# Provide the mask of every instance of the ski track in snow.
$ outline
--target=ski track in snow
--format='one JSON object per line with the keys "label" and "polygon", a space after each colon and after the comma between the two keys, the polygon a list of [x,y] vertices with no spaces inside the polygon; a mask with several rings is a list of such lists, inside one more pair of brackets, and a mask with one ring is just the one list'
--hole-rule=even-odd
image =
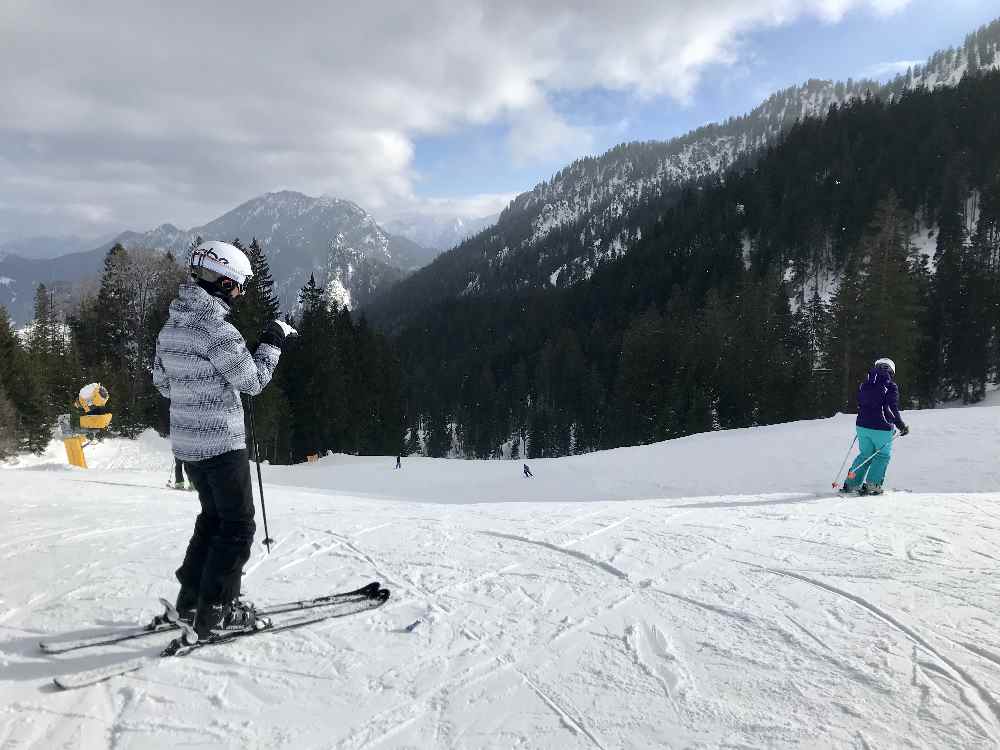
{"label": "ski track in snow", "polygon": [[581,560],[622,580],[628,581],[628,575],[609,563],[596,559],[585,553],[547,542],[531,539],[520,535],[495,532],[483,531],[482,534],[498,538],[516,541],[545,548]]}
{"label": "ski track in snow", "polygon": [[[600,750],[605,750],[605,746],[587,726],[583,718],[576,709],[569,707],[565,708],[561,706],[558,698],[541,687],[524,672],[520,669],[514,669],[524,681],[541,700],[553,710],[565,726],[575,734],[581,734],[585,736]],[[569,711],[575,714],[575,717],[569,715]]]}
{"label": "ski track in snow", "polygon": [[[856,604],[904,634],[952,670],[963,683],[977,693],[993,716],[994,725],[1000,721],[1000,705],[990,692],[964,669],[951,659],[940,652],[915,630],[881,608],[862,597],[813,578],[789,571],[771,570],[775,574],[797,579],[816,587],[838,595]],[[993,739],[1000,744],[1000,736],[993,732]]]}
{"label": "ski track in snow", "polygon": [[[182,746],[366,749],[404,747],[852,747],[983,748],[1000,746],[1000,569],[1000,497],[975,481],[994,474],[992,443],[1000,410],[970,408],[951,415],[948,428],[934,431],[939,414],[912,413],[913,433],[933,434],[938,463],[907,437],[889,479],[918,489],[939,482],[952,492],[891,492],[876,500],[839,497],[784,483],[771,459],[829,428],[832,462],[841,457],[847,418],[720,434],[573,459],[531,462],[537,478],[527,482],[506,462],[407,460],[402,472],[392,472],[393,459],[338,458],[300,467],[264,467],[270,529],[277,540],[269,555],[258,539],[245,570],[244,591],[261,604],[343,590],[378,578],[394,592],[383,609],[170,660],[94,686],[63,693],[50,688],[52,677],[118,664],[156,651],[170,635],[52,657],[38,652],[37,641],[56,634],[89,635],[142,622],[157,610],[156,597],[175,595],[174,577],[198,507],[195,495],[162,490],[169,459],[163,444],[146,436],[133,444],[110,439],[96,449],[90,475],[40,463],[28,471],[0,470],[0,506],[5,514],[4,583],[0,591],[0,747],[170,748]],[[684,477],[701,473],[702,493],[683,488]],[[745,454],[768,465],[764,475],[740,462]],[[749,491],[734,495],[736,475]],[[837,468],[814,468],[824,479]]]}

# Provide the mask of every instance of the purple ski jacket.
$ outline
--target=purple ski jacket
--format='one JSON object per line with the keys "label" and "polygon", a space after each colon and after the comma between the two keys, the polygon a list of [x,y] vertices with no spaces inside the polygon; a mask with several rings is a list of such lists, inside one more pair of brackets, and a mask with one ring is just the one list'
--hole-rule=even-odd
{"label": "purple ski jacket", "polygon": [[901,430],[906,427],[900,415],[898,386],[893,380],[889,370],[882,368],[872,368],[865,381],[861,383],[858,392],[858,414],[856,422],[857,426],[875,430],[890,431],[894,426]]}

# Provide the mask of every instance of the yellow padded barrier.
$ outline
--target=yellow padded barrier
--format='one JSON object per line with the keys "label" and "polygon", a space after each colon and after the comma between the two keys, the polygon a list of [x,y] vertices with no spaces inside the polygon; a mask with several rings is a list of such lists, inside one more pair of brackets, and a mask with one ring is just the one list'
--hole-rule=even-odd
{"label": "yellow padded barrier", "polygon": [[86,462],[84,457],[83,448],[85,438],[81,436],[64,438],[64,443],[66,450],[68,460],[71,465],[77,466],[83,468],[87,468]]}

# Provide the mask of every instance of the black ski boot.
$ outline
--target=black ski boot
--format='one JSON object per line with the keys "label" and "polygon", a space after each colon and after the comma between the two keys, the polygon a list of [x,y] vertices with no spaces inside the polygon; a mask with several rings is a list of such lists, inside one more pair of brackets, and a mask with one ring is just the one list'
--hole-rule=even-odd
{"label": "black ski boot", "polygon": [[179,652],[201,641],[209,641],[225,635],[227,631],[243,631],[267,628],[270,624],[268,618],[258,618],[255,606],[251,603],[235,600],[229,603],[209,604],[201,603],[194,619],[193,627],[184,627],[182,635],[172,640],[162,652],[163,656],[175,655]]}
{"label": "black ski boot", "polygon": [[214,632],[233,630],[240,630],[253,629],[257,622],[257,615],[255,606],[251,603],[237,600],[231,602],[206,605],[203,601],[194,620],[194,629],[200,638],[208,637]]}
{"label": "black ski boot", "polygon": [[873,484],[868,487],[868,493],[866,494],[874,496],[881,495],[883,494],[883,489],[881,485],[875,484]]}
{"label": "black ski boot", "polygon": [[865,496],[870,493],[870,489],[868,483],[863,483],[858,491],[858,496]]}
{"label": "black ski boot", "polygon": [[844,484],[838,491],[839,494],[847,495],[855,492],[854,488],[852,488]]}

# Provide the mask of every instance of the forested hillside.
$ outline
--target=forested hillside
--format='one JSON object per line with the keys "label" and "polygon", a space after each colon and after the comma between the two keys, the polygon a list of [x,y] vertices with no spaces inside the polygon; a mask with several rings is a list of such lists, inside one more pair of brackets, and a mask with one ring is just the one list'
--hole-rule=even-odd
{"label": "forested hillside", "polygon": [[831,106],[841,107],[852,100],[873,96],[892,103],[910,91],[955,86],[965,74],[1000,69],[1000,19],[968,35],[961,46],[938,51],[927,60],[884,84],[864,79],[841,81],[813,80],[775,92],[749,113],[702,127],[672,140],[623,143],[600,155],[580,158],[549,179],[516,197],[502,213],[496,223],[375,299],[367,311],[374,321],[387,328],[396,328],[425,307],[456,297],[571,286],[589,278],[595,270],[630,253],[669,206],[679,187],[692,180],[709,178],[746,159],[757,158],[763,148],[778,143],[793,125],[807,118],[825,116]]}
{"label": "forested hillside", "polygon": [[[727,173],[691,183],[664,196],[663,213],[621,261],[601,266],[590,280],[566,289],[481,294],[449,299],[409,322],[399,333],[409,426],[425,430],[430,455],[444,455],[454,442],[465,455],[494,456],[512,435],[529,456],[557,455],[656,440],[710,429],[755,425],[826,414],[851,407],[854,386],[875,356],[895,357],[906,404],[927,406],[945,398],[979,399],[998,366],[996,335],[1000,283],[1000,74],[967,75],[957,87],[908,91],[889,102],[871,95],[794,126],[781,143]],[[820,274],[832,267],[841,281],[829,299],[821,294]]]}
{"label": "forested hillside", "polygon": [[[663,165],[705,146],[706,141],[677,139],[663,162],[660,144],[626,144],[613,151],[615,168],[630,164],[657,178],[630,182],[602,160],[582,160],[513,204],[496,226],[446,254],[369,312],[384,334],[346,307],[339,287],[305,275],[296,301],[300,338],[288,347],[271,387],[257,400],[257,429],[264,457],[275,462],[297,461],[314,452],[393,453],[401,447],[435,456],[556,456],[653,441],[714,429],[774,423],[852,409],[854,387],[875,357],[895,358],[905,407],[931,406],[945,399],[980,400],[1000,369],[1000,79],[995,51],[1000,24],[994,24],[889,87],[852,98],[834,86],[832,104],[818,116],[799,119],[809,83],[790,98],[771,97],[758,120],[740,125],[749,142],[769,142],[760,123],[774,123],[783,138],[755,151],[722,151],[689,161],[698,178],[681,181],[663,176]],[[81,385],[99,379],[112,389],[113,431],[130,436],[151,425],[166,430],[165,407],[148,378],[156,337],[184,272],[172,256],[116,245],[105,255],[102,281],[63,317],[64,300],[43,285],[35,290],[33,326],[19,335],[0,308],[0,454],[45,447],[57,416],[67,411]],[[250,344],[280,308],[267,252],[256,240],[247,247],[256,275],[233,319]],[[548,194],[573,198],[585,212],[539,225],[552,202],[531,203]],[[603,253],[605,238],[628,236],[628,252]],[[517,236],[526,242],[519,253],[497,242]],[[490,273],[469,273],[468,258],[489,247],[475,262]],[[830,92],[819,81],[814,92],[823,102]]]}
{"label": "forested hillside", "polygon": [[[110,389],[111,433],[132,437],[152,426],[165,435],[169,428],[167,403],[154,388],[150,376],[158,336],[180,283],[189,279],[185,262],[152,250],[129,250],[117,244],[106,255],[99,289],[84,298],[65,319],[57,313],[49,290],[43,284],[36,288],[33,325],[22,337],[14,331],[4,308],[0,305],[0,459],[19,451],[41,452],[48,444],[60,414],[70,413],[80,387],[96,380]],[[364,454],[397,453],[401,442],[399,364],[383,336],[358,320],[311,277],[301,291],[301,314],[294,320],[300,335],[287,343],[270,385],[255,399],[256,431],[262,458],[278,464],[304,461],[308,455],[330,451]],[[269,262],[256,239],[244,248],[237,238],[232,242],[245,250],[255,271],[242,298],[235,304],[230,320],[244,336],[251,351],[255,349],[261,331],[280,314]]]}

